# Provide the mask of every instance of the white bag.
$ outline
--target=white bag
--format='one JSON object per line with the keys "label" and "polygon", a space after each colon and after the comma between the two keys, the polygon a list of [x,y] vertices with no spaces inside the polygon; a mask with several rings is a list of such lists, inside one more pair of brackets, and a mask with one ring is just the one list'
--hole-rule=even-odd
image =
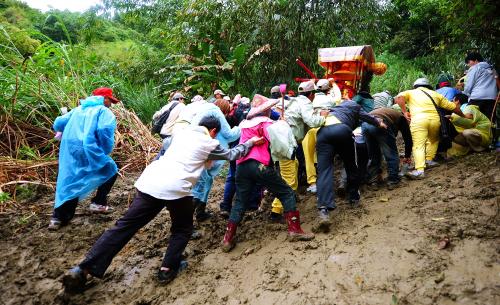
{"label": "white bag", "polygon": [[272,124],[267,127],[267,131],[269,135],[271,156],[274,161],[287,160],[291,160],[298,145],[292,132],[291,128],[287,122],[283,120],[280,120]]}

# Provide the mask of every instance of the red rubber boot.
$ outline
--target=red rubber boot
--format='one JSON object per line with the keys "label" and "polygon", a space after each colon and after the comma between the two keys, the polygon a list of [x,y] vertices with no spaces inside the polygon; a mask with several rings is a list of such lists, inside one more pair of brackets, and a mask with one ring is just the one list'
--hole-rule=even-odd
{"label": "red rubber boot", "polygon": [[228,222],[225,235],[222,244],[222,251],[225,252],[229,252],[235,245],[235,237],[237,226],[237,224],[231,221],[228,221]]}
{"label": "red rubber boot", "polygon": [[288,240],[293,242],[294,241],[308,241],[314,239],[314,234],[312,233],[305,233],[302,229],[300,225],[300,218],[299,211],[291,211],[285,213],[285,217],[288,225]]}

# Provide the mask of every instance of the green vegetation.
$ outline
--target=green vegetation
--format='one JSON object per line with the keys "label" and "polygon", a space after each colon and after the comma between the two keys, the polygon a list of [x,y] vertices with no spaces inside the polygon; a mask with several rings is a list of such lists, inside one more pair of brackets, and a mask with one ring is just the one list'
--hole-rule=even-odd
{"label": "green vegetation", "polygon": [[17,120],[48,129],[61,107],[73,107],[96,86],[112,86],[126,106],[135,110],[141,119],[148,124],[152,115],[164,102],[172,90],[184,90],[190,95],[201,94],[207,97],[217,87],[233,95],[239,93],[250,95],[256,92],[266,92],[275,83],[286,82],[295,88],[294,77],[306,75],[294,62],[298,56],[320,76],[323,70],[317,63],[317,48],[369,44],[373,45],[378,60],[387,63],[389,68],[385,75],[373,78],[372,92],[388,89],[394,93],[410,87],[414,79],[424,75],[434,80],[441,71],[448,71],[458,78],[464,71],[463,59],[467,50],[478,49],[492,63],[500,62],[498,47],[500,25],[494,1],[424,0],[360,1],[244,0],[216,1],[194,0],[108,0],[84,13],[76,13],[55,10],[43,13],[15,0],[0,0],[0,98],[1,114]]}

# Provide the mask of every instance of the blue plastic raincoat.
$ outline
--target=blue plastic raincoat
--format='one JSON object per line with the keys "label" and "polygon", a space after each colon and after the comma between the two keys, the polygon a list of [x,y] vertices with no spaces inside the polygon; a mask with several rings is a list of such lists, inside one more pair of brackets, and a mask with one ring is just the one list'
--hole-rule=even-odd
{"label": "blue plastic raincoat", "polygon": [[117,173],[117,166],[110,156],[114,143],[114,134],[116,127],[116,119],[111,110],[104,106],[104,98],[100,96],[92,96],[80,101],[80,106],[62,116],[57,117],[53,126],[54,130],[63,132],[59,155],[59,168],[56,188],[55,209],[67,201],[76,198],[82,199]]}

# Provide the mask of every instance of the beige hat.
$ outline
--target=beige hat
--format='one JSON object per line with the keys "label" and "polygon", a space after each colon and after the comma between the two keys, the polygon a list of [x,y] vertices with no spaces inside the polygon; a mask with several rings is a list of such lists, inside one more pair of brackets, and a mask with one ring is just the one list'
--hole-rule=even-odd
{"label": "beige hat", "polygon": [[303,82],[299,85],[298,90],[299,94],[301,92],[310,92],[316,90],[316,89],[315,85],[313,81],[305,81],[307,82]]}
{"label": "beige hat", "polygon": [[252,99],[251,108],[247,116],[247,119],[250,119],[254,117],[259,114],[271,109],[274,105],[275,105],[280,101],[277,99],[269,99],[266,97],[259,94],[257,94]]}
{"label": "beige hat", "polygon": [[276,93],[280,93],[280,87],[278,86],[273,86],[270,91],[271,94]]}
{"label": "beige hat", "polygon": [[225,95],[222,90],[218,89],[216,90],[215,90],[213,94],[214,94],[214,96],[218,94],[222,95],[223,97]]}

